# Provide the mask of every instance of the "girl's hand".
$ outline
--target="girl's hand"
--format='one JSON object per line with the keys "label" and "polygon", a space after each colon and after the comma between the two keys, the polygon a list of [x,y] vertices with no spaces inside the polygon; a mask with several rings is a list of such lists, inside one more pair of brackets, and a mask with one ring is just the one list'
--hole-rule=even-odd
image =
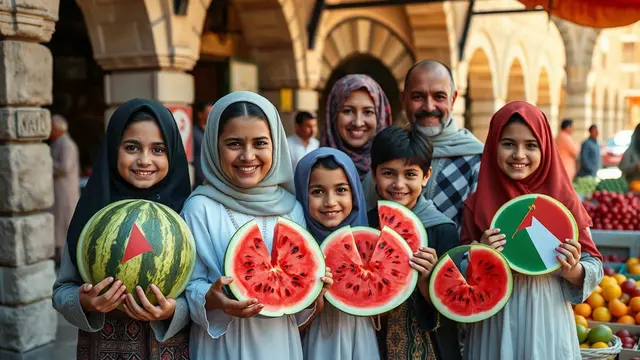
{"label": "girl's hand", "polygon": [[316,308],[315,312],[318,313],[323,310],[324,304],[324,295],[332,285],[333,283],[333,277],[331,271],[329,267],[325,267],[325,276],[320,278],[323,283],[324,283],[323,288],[317,298],[315,302]]}
{"label": "girl's hand", "polygon": [[205,309],[210,310],[219,309],[228,314],[235,317],[245,318],[249,318],[259,314],[264,307],[264,305],[258,303],[257,299],[251,299],[243,301],[232,300],[226,296],[222,289],[222,287],[229,284],[233,281],[233,277],[227,276],[217,278],[216,283],[212,284],[205,296]]}
{"label": "girl's hand", "polygon": [[419,272],[418,284],[418,288],[425,299],[429,301],[428,282],[429,277],[438,259],[435,249],[422,247],[418,250],[410,260],[410,266]]}
{"label": "girl's hand", "polygon": [[125,297],[124,293],[126,288],[120,280],[116,281],[110,289],[100,296],[101,291],[114,281],[113,277],[106,278],[94,286],[92,284],[86,283],[81,286],[79,296],[81,305],[85,312],[96,312],[107,313],[115,309],[124,301]]}
{"label": "girl's hand", "polygon": [[167,299],[156,285],[152,284],[151,289],[158,301],[158,307],[151,304],[140,286],[136,286],[136,291],[142,305],[142,307],[136,302],[132,294],[127,294],[125,300],[124,308],[126,313],[132,318],[143,321],[154,321],[165,320],[171,318],[175,312],[176,300],[171,298]]}
{"label": "girl's hand", "polygon": [[581,251],[581,246],[579,242],[571,239],[566,239],[564,243],[555,248],[558,253],[556,257],[562,266],[557,274],[575,285],[579,285],[582,281],[584,277],[584,269],[580,263]]}
{"label": "girl's hand", "polygon": [[506,243],[506,235],[500,233],[500,229],[489,229],[484,232],[480,240],[480,243],[493,247],[496,250],[500,252],[503,250],[503,247]]}

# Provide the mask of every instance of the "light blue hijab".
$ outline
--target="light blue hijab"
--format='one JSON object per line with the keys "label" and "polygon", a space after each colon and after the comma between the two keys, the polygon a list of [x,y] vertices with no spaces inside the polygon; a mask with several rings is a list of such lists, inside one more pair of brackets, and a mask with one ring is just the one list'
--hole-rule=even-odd
{"label": "light blue hijab", "polygon": [[[296,198],[303,205],[305,219],[307,224],[307,229],[313,236],[320,243],[333,231],[344,226],[368,226],[366,207],[363,189],[359,178],[359,174],[355,165],[351,158],[342,151],[326,147],[321,147],[304,156],[299,162],[295,171],[294,180],[296,191]],[[353,207],[351,212],[338,227],[330,229],[325,227],[310,216],[308,190],[312,167],[320,160],[331,156],[337,164],[344,170],[350,185],[353,196]]]}

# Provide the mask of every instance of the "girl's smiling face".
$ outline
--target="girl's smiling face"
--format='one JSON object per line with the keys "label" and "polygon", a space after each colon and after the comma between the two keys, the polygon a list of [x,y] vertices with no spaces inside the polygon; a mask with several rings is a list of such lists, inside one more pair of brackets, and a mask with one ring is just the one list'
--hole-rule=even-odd
{"label": "girl's smiling face", "polygon": [[240,116],[231,119],[225,123],[219,136],[218,147],[221,168],[229,181],[236,186],[247,189],[255,186],[263,180],[271,168],[273,152],[272,139],[269,127],[265,120],[255,117]]}
{"label": "girl's smiling face", "polygon": [[519,121],[509,123],[503,128],[498,145],[497,160],[499,168],[510,178],[517,181],[525,179],[535,172],[539,166],[541,161],[541,153],[540,146],[535,136],[529,126]]}
{"label": "girl's smiling face", "polygon": [[135,187],[141,189],[145,189],[150,188],[166,177],[169,167],[169,163],[166,151],[166,146],[160,128],[154,119],[132,122],[123,132],[118,150],[118,154],[117,169],[120,176],[126,181]]}
{"label": "girl's smiling face", "polygon": [[353,208],[353,194],[347,177],[343,169],[339,167],[332,170],[319,166],[313,168],[310,175],[308,191],[309,214],[315,220],[327,228],[334,228],[340,225],[349,215]]}
{"label": "girl's smiling face", "polygon": [[365,90],[357,90],[350,93],[336,117],[338,133],[342,140],[349,146],[356,149],[360,148],[367,144],[374,135],[377,125],[377,119],[374,102],[369,93]]}

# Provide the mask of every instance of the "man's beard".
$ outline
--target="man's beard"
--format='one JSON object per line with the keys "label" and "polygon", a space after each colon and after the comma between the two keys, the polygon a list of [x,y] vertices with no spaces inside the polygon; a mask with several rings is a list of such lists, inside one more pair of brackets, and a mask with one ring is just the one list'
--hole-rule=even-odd
{"label": "man's beard", "polygon": [[[442,133],[445,127],[449,125],[451,118],[444,120],[443,118],[444,114],[437,109],[429,112],[422,110],[417,111],[414,115],[415,122],[418,130],[428,137],[434,137]],[[419,125],[418,119],[427,117],[435,117],[439,119],[438,124],[434,126],[423,126]]]}

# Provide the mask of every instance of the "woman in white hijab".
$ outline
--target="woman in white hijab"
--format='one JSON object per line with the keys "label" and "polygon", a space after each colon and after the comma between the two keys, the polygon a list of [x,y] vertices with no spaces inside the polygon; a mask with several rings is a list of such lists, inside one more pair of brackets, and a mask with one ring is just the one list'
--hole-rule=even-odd
{"label": "woman in white hijab", "polygon": [[214,105],[209,115],[202,146],[202,167],[206,182],[195,190],[185,204],[182,214],[193,233],[196,242],[198,257],[194,273],[186,291],[191,317],[196,324],[192,328],[190,340],[190,356],[194,359],[238,360],[243,359],[259,360],[264,359],[295,360],[303,359],[298,327],[309,319],[314,309],[305,310],[295,315],[273,318],[257,316],[263,306],[253,301],[237,301],[230,298],[222,287],[232,281],[223,274],[224,257],[228,242],[239,227],[252,219],[256,220],[269,251],[271,250],[274,229],[278,216],[284,216],[305,227],[304,212],[294,196],[293,174],[286,138],[277,110],[268,100],[254,93],[241,91],[232,93],[222,98]]}

